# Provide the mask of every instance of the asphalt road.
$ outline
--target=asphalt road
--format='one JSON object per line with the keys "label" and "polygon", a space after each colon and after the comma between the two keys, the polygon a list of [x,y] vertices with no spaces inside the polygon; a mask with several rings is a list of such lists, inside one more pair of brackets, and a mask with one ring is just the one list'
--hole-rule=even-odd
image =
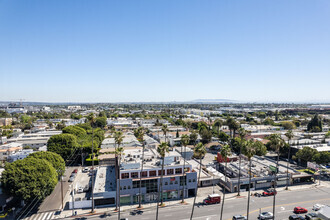
{"label": "asphalt road", "polygon": [[[289,215],[293,214],[293,208],[296,206],[301,206],[307,208],[309,212],[312,212],[312,206],[317,203],[326,204],[330,204],[330,188],[324,188],[318,189],[316,188],[291,191],[283,191],[278,193],[276,197],[276,215],[275,219],[283,220],[288,218]],[[189,220],[192,206],[189,204],[187,205],[180,205],[160,208],[159,220]],[[247,198],[235,198],[227,200],[224,205],[224,220],[231,220],[232,216],[240,214],[245,215],[247,206]],[[268,211],[272,212],[272,207],[273,197],[251,197],[250,212],[250,219],[257,219],[260,210],[262,211]],[[220,216],[220,204],[216,205],[211,205],[195,207],[195,213],[193,219],[200,220],[218,220]],[[140,215],[132,215],[128,212],[123,212],[121,215],[122,218],[127,218],[130,220],[154,220],[155,218],[156,208],[146,210]],[[86,219],[117,219],[117,214],[113,214],[110,216],[100,215],[90,216]]]}
{"label": "asphalt road", "polygon": [[[61,208],[62,203],[61,194],[61,182],[59,181],[55,187],[55,188],[51,194],[43,201],[39,208],[38,212],[45,212],[49,211],[58,210]],[[68,180],[73,170],[79,167],[66,167],[66,170],[63,177],[63,194],[64,198],[65,196],[68,190],[69,192],[70,184],[71,184]]]}

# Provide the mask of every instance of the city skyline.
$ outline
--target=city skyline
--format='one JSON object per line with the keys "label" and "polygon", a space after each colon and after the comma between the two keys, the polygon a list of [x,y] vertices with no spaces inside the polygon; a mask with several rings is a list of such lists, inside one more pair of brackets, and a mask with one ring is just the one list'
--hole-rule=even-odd
{"label": "city skyline", "polygon": [[324,102],[329,102],[330,61],[330,2],[324,0],[316,1],[254,1],[244,2],[222,1],[156,1],[108,1],[88,2],[66,1],[16,1],[0,1],[0,8],[0,66],[1,92],[0,101],[16,101],[20,99],[38,102],[187,102],[197,99],[228,99],[240,102]]}

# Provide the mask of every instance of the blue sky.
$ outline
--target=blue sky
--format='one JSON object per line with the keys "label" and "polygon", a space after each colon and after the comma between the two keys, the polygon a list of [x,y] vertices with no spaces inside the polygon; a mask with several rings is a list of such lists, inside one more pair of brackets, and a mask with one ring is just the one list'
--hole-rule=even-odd
{"label": "blue sky", "polygon": [[280,0],[276,1],[202,0],[119,0],[115,1],[107,0],[46,0],[0,0],[0,100],[9,101],[22,98],[27,101],[74,102],[167,101],[187,101],[204,98],[213,99],[229,99],[241,101],[286,102],[330,102],[330,0]]}

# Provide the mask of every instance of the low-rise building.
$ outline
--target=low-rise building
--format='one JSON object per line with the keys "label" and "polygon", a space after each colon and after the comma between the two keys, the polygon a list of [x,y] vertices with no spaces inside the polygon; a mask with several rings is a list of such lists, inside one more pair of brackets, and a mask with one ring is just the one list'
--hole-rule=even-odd
{"label": "low-rise building", "polygon": [[30,155],[30,154],[34,153],[33,149],[22,149],[24,150],[18,151],[8,156],[8,162],[12,162],[23,159]]}

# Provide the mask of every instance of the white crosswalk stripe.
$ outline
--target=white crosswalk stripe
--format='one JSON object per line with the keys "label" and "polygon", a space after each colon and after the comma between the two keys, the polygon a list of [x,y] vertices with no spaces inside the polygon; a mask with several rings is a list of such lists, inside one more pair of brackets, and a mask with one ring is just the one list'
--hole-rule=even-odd
{"label": "white crosswalk stripe", "polygon": [[25,220],[51,220],[53,218],[54,212],[45,212],[43,213],[38,213],[24,219]]}

